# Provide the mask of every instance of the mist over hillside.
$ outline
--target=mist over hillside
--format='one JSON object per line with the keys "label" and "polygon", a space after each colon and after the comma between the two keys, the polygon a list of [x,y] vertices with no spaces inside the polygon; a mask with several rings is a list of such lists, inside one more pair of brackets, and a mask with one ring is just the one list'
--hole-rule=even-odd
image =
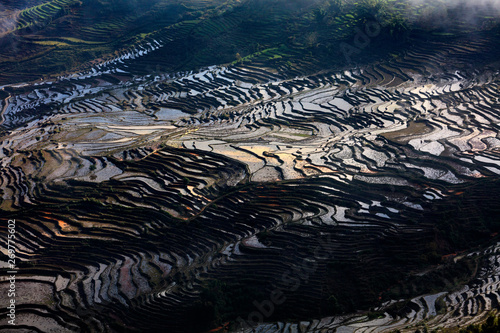
{"label": "mist over hillside", "polygon": [[230,63],[241,58],[250,59],[266,49],[281,47],[291,50],[285,62],[303,59],[310,53],[322,63],[321,67],[331,68],[347,65],[339,46],[343,42],[351,43],[360,28],[363,32],[367,21],[379,23],[382,28],[381,33],[371,40],[373,46],[362,50],[362,54],[388,56],[383,51],[401,47],[407,41],[411,32],[417,30],[454,35],[494,29],[498,22],[498,1],[390,1],[366,0],[360,1],[342,0],[294,1],[272,0],[224,1],[170,1],[156,0],[144,1],[54,0],[3,2],[0,19],[0,42],[3,46],[0,56],[0,67],[3,73],[0,84],[13,83],[23,78],[30,80],[61,75],[71,72],[89,70],[94,62],[112,60],[136,47],[145,47],[149,40],[174,30],[176,24],[186,24],[186,30],[180,29],[180,34],[172,34],[172,47],[159,49],[148,58],[158,58],[157,65],[168,71],[193,70],[212,65]]}

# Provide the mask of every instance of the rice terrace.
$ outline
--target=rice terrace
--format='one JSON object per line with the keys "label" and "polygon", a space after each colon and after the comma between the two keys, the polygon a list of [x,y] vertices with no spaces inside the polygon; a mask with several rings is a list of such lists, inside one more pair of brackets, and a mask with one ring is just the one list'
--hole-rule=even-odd
{"label": "rice terrace", "polygon": [[500,332],[500,0],[0,0],[0,332],[257,332],[261,333]]}

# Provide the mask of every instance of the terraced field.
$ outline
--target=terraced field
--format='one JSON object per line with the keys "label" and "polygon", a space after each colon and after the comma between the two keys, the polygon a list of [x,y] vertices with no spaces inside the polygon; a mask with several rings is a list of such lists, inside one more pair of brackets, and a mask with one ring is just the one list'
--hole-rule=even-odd
{"label": "terraced field", "polygon": [[[176,48],[186,35],[218,36],[242,23],[222,15],[216,20],[186,20],[157,31],[108,58],[86,63],[80,71],[48,80],[4,86],[0,91],[0,148],[1,269],[7,271],[7,219],[15,219],[18,251],[16,331],[57,332],[205,332],[213,329],[252,332],[413,332],[418,329],[453,328],[479,322],[499,307],[500,157],[500,73],[498,65],[500,34],[496,28],[458,37],[449,35],[429,37],[418,31],[411,35],[409,44],[389,57],[348,67],[320,70],[319,60],[287,46],[259,49],[243,61],[201,68],[195,71],[165,72],[186,55],[164,51]],[[7,298],[0,298],[0,330],[13,330],[7,319]],[[10,285],[5,274],[0,275],[0,294],[5,295]],[[92,39],[65,38],[59,43],[92,43]],[[81,34],[106,33],[97,25]],[[282,300],[264,308],[279,290]],[[275,33],[262,24],[262,35]],[[293,66],[273,59],[293,59]],[[49,13],[55,5],[36,13]],[[192,58],[199,65],[207,60]]]}

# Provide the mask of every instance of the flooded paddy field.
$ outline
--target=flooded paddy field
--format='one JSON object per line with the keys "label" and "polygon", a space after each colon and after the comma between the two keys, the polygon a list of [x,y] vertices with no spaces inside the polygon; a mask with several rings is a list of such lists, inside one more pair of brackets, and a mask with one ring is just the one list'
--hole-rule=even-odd
{"label": "flooded paddy field", "polygon": [[[3,215],[18,222],[17,237],[19,266],[18,283],[19,294],[36,296],[18,298],[17,323],[31,331],[76,332],[195,332],[203,330],[191,319],[214,308],[208,290],[216,290],[216,299],[236,303],[228,319],[235,331],[238,317],[246,319],[275,290],[281,290],[286,299],[254,327],[243,330],[249,332],[413,332],[425,322],[428,328],[464,326],[481,320],[499,305],[498,247],[500,182],[500,67],[490,59],[474,63],[483,50],[499,43],[497,35],[484,35],[461,46],[440,41],[420,44],[392,59],[361,66],[303,74],[243,62],[206,68],[197,71],[148,75],[134,74],[134,60],[162,47],[161,40],[93,68],[91,73],[76,74],[47,82],[2,88],[9,94],[1,103],[0,172],[0,205]],[[8,329],[5,299],[0,299],[0,329]],[[0,246],[5,257],[6,238],[2,232]],[[8,287],[8,280],[0,278],[0,292]],[[213,323],[213,317],[199,321]]]}

